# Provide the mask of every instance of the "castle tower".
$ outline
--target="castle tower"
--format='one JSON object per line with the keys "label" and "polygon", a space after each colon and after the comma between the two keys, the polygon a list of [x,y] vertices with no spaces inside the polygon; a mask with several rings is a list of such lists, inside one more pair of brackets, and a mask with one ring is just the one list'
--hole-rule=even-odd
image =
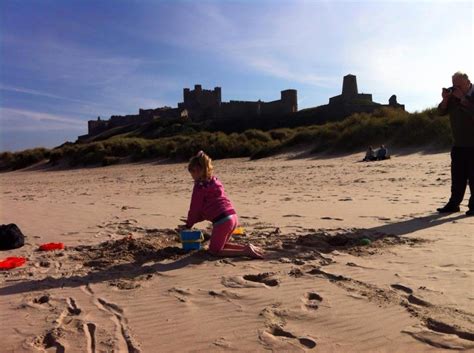
{"label": "castle tower", "polygon": [[190,93],[190,89],[188,88],[184,88],[183,91],[183,101],[186,105],[189,101]]}
{"label": "castle tower", "polygon": [[285,107],[288,107],[287,111],[290,112],[297,112],[298,108],[297,99],[297,90],[293,89],[289,89],[287,90],[281,91],[281,100]]}
{"label": "castle tower", "polygon": [[392,106],[397,106],[398,104],[397,100],[397,96],[396,95],[392,95],[389,99],[389,105]]}
{"label": "castle tower", "polygon": [[358,95],[357,80],[355,75],[349,74],[345,76],[344,77],[343,81],[342,96],[345,97],[354,97]]}
{"label": "castle tower", "polygon": [[215,87],[214,90],[214,94],[217,100],[217,103],[220,107],[221,103],[221,87]]}

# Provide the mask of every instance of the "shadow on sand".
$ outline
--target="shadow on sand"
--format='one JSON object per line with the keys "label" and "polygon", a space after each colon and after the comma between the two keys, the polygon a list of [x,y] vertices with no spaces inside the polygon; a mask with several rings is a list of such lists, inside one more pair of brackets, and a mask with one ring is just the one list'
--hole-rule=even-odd
{"label": "shadow on sand", "polygon": [[144,275],[168,272],[191,265],[197,265],[206,261],[213,261],[222,260],[219,258],[215,258],[209,255],[204,250],[181,256],[178,260],[172,262],[166,263],[161,262],[150,265],[145,264],[141,261],[119,264],[108,267],[101,268],[97,270],[92,269],[87,275],[75,275],[63,278],[55,278],[49,277],[39,280],[29,280],[20,282],[6,287],[0,288],[0,295],[9,295],[34,291],[68,287],[73,288],[107,281],[122,280],[132,280]]}
{"label": "shadow on sand", "polygon": [[[91,267],[91,272],[85,275],[76,275],[64,278],[53,278],[49,277],[39,280],[30,280],[24,281],[0,288],[0,295],[10,295],[48,289],[67,287],[71,288],[108,281],[121,280],[132,280],[142,276],[164,273],[192,265],[198,265],[205,262],[218,261],[232,265],[232,262],[243,261],[255,261],[242,258],[233,258],[231,263],[228,259],[215,257],[203,250],[185,254],[180,248],[172,247],[155,250],[153,259],[136,257],[130,263],[115,264],[95,267]],[[400,222],[393,223],[368,229],[356,229],[336,236],[323,232],[318,232],[304,235],[289,237],[281,235],[283,246],[279,248],[266,247],[267,253],[266,260],[276,260],[285,256],[289,257],[300,258],[304,252],[325,259],[320,253],[329,253],[335,250],[342,251],[349,251],[355,248],[360,248],[360,238],[368,238],[373,241],[390,239],[393,245],[406,244],[411,238],[405,238],[401,236],[421,230],[438,226],[450,222],[471,218],[463,215],[451,216],[433,214],[427,216],[419,217]]]}
{"label": "shadow on sand", "polygon": [[435,213],[433,214],[421,217],[417,217],[404,221],[393,223],[388,224],[372,228],[373,230],[385,233],[393,234],[399,236],[400,236],[416,232],[417,231],[426,229],[438,226],[445,223],[451,222],[455,222],[462,219],[471,219],[463,214],[455,216],[443,214]]}

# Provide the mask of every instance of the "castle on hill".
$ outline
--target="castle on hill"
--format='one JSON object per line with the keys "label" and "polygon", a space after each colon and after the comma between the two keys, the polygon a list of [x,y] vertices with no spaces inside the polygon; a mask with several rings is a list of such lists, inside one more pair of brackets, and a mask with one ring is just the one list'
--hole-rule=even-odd
{"label": "castle on hill", "polygon": [[[183,88],[183,102],[178,103],[176,108],[168,107],[161,107],[153,109],[139,109],[138,115],[112,116],[107,120],[98,119],[88,121],[88,135],[79,136],[79,140],[84,140],[116,127],[131,125],[141,125],[157,119],[166,120],[177,120],[198,122],[203,121],[213,121],[223,123],[227,121],[237,121],[244,118],[264,120],[286,117],[290,119],[298,113],[297,90],[291,89],[280,91],[280,99],[269,102],[258,101],[243,101],[231,100],[227,102],[222,102],[221,95],[221,87],[216,87],[212,90],[202,89],[202,85],[196,84],[193,90]],[[342,91],[340,95],[330,98],[328,104],[304,110],[313,112],[315,116],[314,123],[321,123],[326,121],[342,119],[354,113],[359,113],[363,112],[370,113],[383,106],[404,109],[404,105],[398,103],[395,95],[391,96],[387,105],[377,103],[372,101],[372,94],[358,93],[356,75],[344,75]]]}
{"label": "castle on hill", "polygon": [[341,94],[330,98],[328,104],[309,109],[319,116],[325,121],[335,120],[347,117],[355,113],[370,113],[382,107],[388,107],[401,109],[405,110],[405,106],[398,103],[396,95],[392,95],[386,105],[374,102],[371,94],[360,93],[358,92],[357,79],[355,75],[349,74],[343,77],[343,85]]}

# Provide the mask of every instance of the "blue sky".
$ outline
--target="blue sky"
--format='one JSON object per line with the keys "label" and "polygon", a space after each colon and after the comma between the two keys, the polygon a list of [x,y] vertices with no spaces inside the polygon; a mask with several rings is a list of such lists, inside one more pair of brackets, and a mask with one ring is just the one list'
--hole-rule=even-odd
{"label": "blue sky", "polygon": [[93,1],[1,0],[0,5],[0,150],[18,150],[39,146],[53,147],[87,132],[87,120],[118,114],[134,114],[141,108],[153,108],[165,105],[174,106],[182,100],[182,89],[200,83],[205,88],[222,87],[222,100],[278,100],[282,89],[297,88],[299,109],[327,104],[329,97],[340,94],[343,76],[350,73],[357,75],[359,92],[372,93],[375,102],[386,103],[393,93],[411,111],[432,107],[439,102],[441,87],[449,85],[452,73],[460,69],[474,78],[474,4],[470,1],[259,1],[153,1],[97,0]]}

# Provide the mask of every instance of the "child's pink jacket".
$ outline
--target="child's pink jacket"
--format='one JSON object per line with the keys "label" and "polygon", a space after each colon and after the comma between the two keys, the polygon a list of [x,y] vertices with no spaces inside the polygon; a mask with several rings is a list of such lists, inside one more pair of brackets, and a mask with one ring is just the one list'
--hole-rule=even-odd
{"label": "child's pink jacket", "polygon": [[186,224],[187,228],[191,228],[196,223],[206,220],[210,221],[214,223],[230,215],[235,214],[235,211],[231,202],[226,195],[222,184],[216,177],[212,177],[209,181],[203,181],[195,182],[192,195],[190,207]]}

